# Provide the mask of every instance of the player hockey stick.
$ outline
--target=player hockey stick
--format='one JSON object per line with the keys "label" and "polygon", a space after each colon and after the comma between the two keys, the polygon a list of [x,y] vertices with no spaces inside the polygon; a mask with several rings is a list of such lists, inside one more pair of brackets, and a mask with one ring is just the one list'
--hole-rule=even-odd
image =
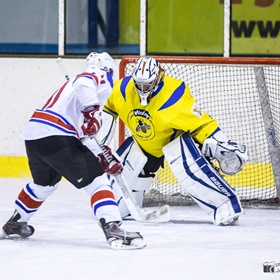
{"label": "player hockey stick", "polygon": [[[133,218],[138,221],[147,222],[169,222],[171,217],[169,205],[164,205],[158,209],[149,213],[140,207],[133,196],[132,192],[129,187],[122,173],[117,173],[119,174],[114,175],[115,180],[121,191],[123,195],[123,198]],[[103,153],[105,158],[109,164],[113,162],[113,158],[109,156],[105,147],[100,142],[96,137],[93,137],[99,146]],[[69,81],[69,76],[64,66],[62,58],[58,57],[56,60],[66,80]]]}
{"label": "player hockey stick", "polygon": [[58,64],[61,70],[61,71],[63,74],[66,80],[69,81],[70,79],[68,74],[64,66],[64,65],[63,61],[61,57],[58,57],[56,60],[56,61]]}
{"label": "player hockey stick", "polygon": [[[119,173],[112,175],[120,188],[123,195],[123,198],[132,216],[136,221],[147,222],[169,222],[171,217],[169,205],[163,205],[158,209],[151,212],[147,212],[139,206],[134,197],[122,173]],[[114,164],[114,160],[111,155],[109,155],[106,149],[102,143],[96,138],[98,137],[93,137],[101,149],[103,154],[109,165]]]}

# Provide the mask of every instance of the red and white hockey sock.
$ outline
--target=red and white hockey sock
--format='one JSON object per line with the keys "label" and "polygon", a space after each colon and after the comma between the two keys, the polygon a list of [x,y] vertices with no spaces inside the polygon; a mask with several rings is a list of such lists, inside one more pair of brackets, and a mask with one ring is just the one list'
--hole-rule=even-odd
{"label": "red and white hockey sock", "polygon": [[17,210],[21,217],[19,220],[21,222],[26,222],[30,220],[30,219],[36,212],[45,200],[56,190],[57,186],[58,185],[52,186],[42,186],[35,184],[31,182],[24,187],[19,194],[15,202],[16,206],[16,210]]}

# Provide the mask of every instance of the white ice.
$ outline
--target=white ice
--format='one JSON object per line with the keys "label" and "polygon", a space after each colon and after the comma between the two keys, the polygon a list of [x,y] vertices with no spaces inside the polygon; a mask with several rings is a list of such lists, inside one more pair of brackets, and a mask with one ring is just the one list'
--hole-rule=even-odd
{"label": "white ice", "polygon": [[[205,280],[255,280],[280,279],[280,208],[245,208],[245,213],[241,218],[238,226],[218,227],[209,222],[208,217],[197,206],[187,207],[171,207],[173,221],[161,224],[141,223],[133,221],[125,221],[122,226],[127,230],[133,230],[140,231],[148,246],[141,250],[119,251],[112,250],[105,240],[103,233],[92,213],[88,196],[83,190],[77,190],[66,181],[62,181],[59,188],[42,206],[30,222],[35,228],[35,234],[27,240],[0,240],[0,280],[134,280]],[[15,199],[20,190],[30,179],[20,179],[0,178],[0,227],[4,224],[13,212]],[[275,264],[275,273],[263,273],[263,263],[273,261]]]}

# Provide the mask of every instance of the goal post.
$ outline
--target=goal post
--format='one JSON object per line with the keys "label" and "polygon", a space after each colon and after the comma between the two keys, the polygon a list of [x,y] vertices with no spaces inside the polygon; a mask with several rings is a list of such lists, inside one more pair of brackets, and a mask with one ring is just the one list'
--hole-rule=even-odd
{"label": "goal post", "polygon": [[[167,75],[180,79],[190,86],[191,92],[200,107],[217,120],[221,128],[229,138],[241,144],[245,144],[248,148],[250,156],[248,163],[244,166],[243,170],[234,176],[228,176],[224,174],[225,178],[236,191],[243,203],[279,203],[280,191],[280,74],[280,59],[274,58],[256,58],[192,57],[154,56],[162,65]],[[165,168],[158,171],[151,187],[145,194],[145,205],[158,205],[166,202],[172,205],[181,205],[192,204],[192,201],[178,183],[165,162]],[[122,58],[119,69],[120,78],[132,74],[135,61],[140,57],[137,56],[130,56]],[[119,125],[119,145],[130,133],[120,120]]]}

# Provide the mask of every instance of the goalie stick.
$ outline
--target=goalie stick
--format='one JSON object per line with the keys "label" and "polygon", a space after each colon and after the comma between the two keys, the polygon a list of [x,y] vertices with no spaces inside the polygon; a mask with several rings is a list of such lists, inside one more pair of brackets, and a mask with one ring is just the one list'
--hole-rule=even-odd
{"label": "goalie stick", "polygon": [[[132,192],[129,187],[122,173],[117,173],[119,174],[113,175],[123,195],[123,198],[132,216],[136,221],[149,222],[169,222],[171,217],[169,205],[163,205],[158,209],[148,213],[144,209],[140,208],[140,207],[134,198]],[[69,81],[70,79],[68,74],[64,66],[62,58],[58,57],[56,60],[66,80]],[[107,154],[106,148],[100,143],[96,137],[93,137],[101,149],[103,153],[105,158],[110,165],[113,159]]]}

